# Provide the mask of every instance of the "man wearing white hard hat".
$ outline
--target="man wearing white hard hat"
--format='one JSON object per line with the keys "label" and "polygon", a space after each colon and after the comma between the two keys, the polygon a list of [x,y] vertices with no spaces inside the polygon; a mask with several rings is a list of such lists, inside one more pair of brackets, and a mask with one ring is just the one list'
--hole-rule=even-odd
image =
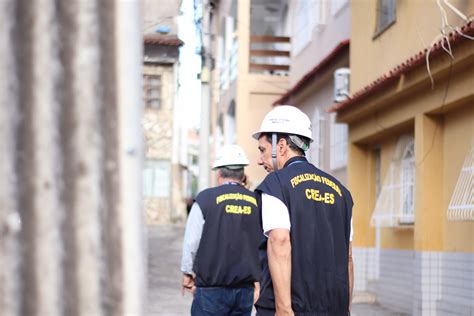
{"label": "man wearing white hard hat", "polygon": [[253,305],[258,297],[259,291],[258,280],[260,276],[260,268],[258,260],[258,246],[261,239],[260,217],[255,194],[244,187],[242,182],[245,178],[244,168],[249,163],[242,148],[236,145],[227,145],[220,150],[212,168],[217,171],[217,187],[204,190],[198,194],[192,207],[188,219],[184,238],[181,268],[183,275],[182,286],[184,291],[192,292],[194,297],[191,309],[191,315],[251,315]]}
{"label": "man wearing white hard hat", "polygon": [[312,140],[311,123],[307,115],[297,108],[285,105],[276,107],[264,117],[260,130],[252,135],[258,142],[260,154],[258,161],[269,173],[263,182],[255,190],[261,197],[262,227],[267,239],[262,242],[260,249],[262,272],[260,296],[256,304],[257,316],[276,315],[345,315],[349,314],[353,275],[351,253],[351,222],[353,201],[350,193],[338,180],[309,163],[304,155]]}

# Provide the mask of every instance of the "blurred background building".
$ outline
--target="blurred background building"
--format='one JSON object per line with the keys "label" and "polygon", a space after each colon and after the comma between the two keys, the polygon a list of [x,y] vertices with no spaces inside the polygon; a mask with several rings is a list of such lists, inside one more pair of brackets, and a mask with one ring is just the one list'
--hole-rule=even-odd
{"label": "blurred background building", "polygon": [[211,127],[210,161],[214,152],[225,144],[237,143],[243,147],[252,162],[247,171],[251,187],[256,187],[265,176],[265,171],[256,164],[257,156],[256,141],[249,136],[258,129],[263,116],[276,104],[294,104],[301,108],[312,120],[315,127],[313,134],[315,140],[307,157],[322,169],[333,173],[345,183],[347,158],[347,125],[335,121],[335,115],[326,112],[326,108],[335,100],[335,88],[334,72],[339,69],[338,99],[346,99],[349,89],[349,47],[350,13],[349,1],[288,1],[284,0],[256,1],[198,1],[204,9],[202,30],[203,44],[203,57],[207,62],[206,70],[211,69],[209,97],[209,105],[208,123]]}
{"label": "blurred background building", "polygon": [[[203,67],[210,72],[209,81],[208,97],[201,106],[209,108],[207,120],[206,124],[210,126],[210,153],[206,159],[212,161],[215,153],[222,145],[236,143],[243,147],[251,163],[246,170],[251,187],[255,187],[265,177],[265,171],[255,163],[257,159],[256,141],[249,136],[258,129],[263,116],[271,109],[272,102],[288,89],[289,81],[288,76],[289,70],[290,40],[289,36],[288,5],[287,1],[198,1],[202,7]],[[204,171],[200,170],[200,177]]]}
{"label": "blurred background building", "polygon": [[179,124],[179,115],[177,109],[177,102],[179,89],[178,77],[179,48],[184,44],[178,37],[178,25],[177,25],[181,2],[177,0],[156,1],[150,0],[144,0],[144,48],[143,85],[145,110],[142,123],[144,131],[145,143],[145,156],[143,178],[144,205],[147,224],[154,224],[184,221],[185,217],[185,191],[183,191],[183,175],[184,169],[179,159],[181,135],[182,131]]}

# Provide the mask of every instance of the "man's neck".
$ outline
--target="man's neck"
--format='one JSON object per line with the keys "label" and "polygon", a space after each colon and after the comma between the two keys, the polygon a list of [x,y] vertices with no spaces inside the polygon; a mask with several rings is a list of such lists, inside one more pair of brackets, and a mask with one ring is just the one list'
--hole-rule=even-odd
{"label": "man's neck", "polygon": [[302,155],[291,150],[287,150],[285,156],[281,158],[283,158],[280,162],[278,166],[279,169],[282,169],[288,160],[289,160],[294,157],[298,157],[302,156]]}

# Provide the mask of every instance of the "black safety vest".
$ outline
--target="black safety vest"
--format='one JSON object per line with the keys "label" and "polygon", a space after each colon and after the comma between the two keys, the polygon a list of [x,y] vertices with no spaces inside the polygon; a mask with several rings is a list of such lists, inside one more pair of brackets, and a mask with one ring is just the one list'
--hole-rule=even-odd
{"label": "black safety vest", "polygon": [[[349,191],[336,179],[312,165],[303,157],[294,157],[287,162],[283,169],[269,174],[256,190],[257,193],[266,193],[279,199],[288,207],[291,225],[290,239],[291,243],[291,291],[292,307],[297,315],[347,315],[349,302],[348,259],[348,255],[350,232],[350,224],[353,203]],[[267,239],[260,246],[260,255],[262,267],[261,294],[256,306],[269,309],[275,309],[275,302],[273,288],[268,266],[267,251]]]}
{"label": "black safety vest", "polygon": [[201,208],[205,222],[193,269],[196,275],[196,285],[200,287],[252,287],[254,282],[258,281],[260,274],[260,268],[258,258],[258,246],[261,239],[262,233],[259,221],[260,216],[255,194],[238,184],[225,184],[214,188],[207,189],[198,194],[195,200]]}

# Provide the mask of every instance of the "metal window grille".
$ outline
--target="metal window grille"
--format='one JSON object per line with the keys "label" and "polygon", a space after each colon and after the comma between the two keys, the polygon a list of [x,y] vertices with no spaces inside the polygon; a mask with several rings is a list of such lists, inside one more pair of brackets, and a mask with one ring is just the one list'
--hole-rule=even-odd
{"label": "metal window grille", "polygon": [[348,131],[347,124],[335,123],[335,115],[333,112],[331,115],[331,130],[330,139],[331,143],[330,158],[330,166],[331,170],[338,169],[347,166],[347,145]]}
{"label": "metal window grille", "polygon": [[162,83],[160,75],[144,75],[144,85],[145,103],[146,107],[150,108],[159,109],[161,106],[161,93]]}
{"label": "metal window grille", "polygon": [[414,151],[414,143],[412,140],[407,146],[401,162],[401,197],[402,213],[400,217],[400,223],[414,223],[414,193],[415,175],[416,169]]}
{"label": "metal window grille", "polygon": [[332,15],[335,15],[350,1],[346,0],[333,0],[329,3],[331,3],[331,11]]}
{"label": "metal window grille", "polygon": [[458,221],[474,221],[474,139],[473,139],[469,153],[467,154],[462,167],[453,193],[447,211],[447,216],[449,220]]}
{"label": "metal window grille", "polygon": [[317,107],[314,112],[312,120],[313,132],[313,141],[311,144],[310,149],[308,153],[308,159],[319,168],[322,168],[322,157],[324,145],[323,141],[324,139],[324,122],[325,120],[324,115],[321,114],[321,110]]}
{"label": "metal window grille", "polygon": [[[217,54],[218,58],[217,60],[218,64],[219,80],[219,91],[221,95],[227,90],[226,84],[225,55],[225,42],[223,34],[222,34],[217,37]],[[225,21],[224,17],[221,21]]]}
{"label": "metal window grille", "polygon": [[399,138],[398,142],[386,175],[383,182],[381,190],[378,196],[374,210],[371,219],[371,225],[377,227],[396,227],[402,225],[411,224],[414,222],[415,186],[415,174],[416,170],[414,146],[414,141],[412,136],[405,135]]}
{"label": "metal window grille", "polygon": [[237,77],[237,73],[238,67],[237,69],[238,63],[238,40],[236,39],[234,39],[232,43],[232,45],[230,57],[230,81],[233,82]]}
{"label": "metal window grille", "polygon": [[326,24],[326,1],[318,0],[311,2],[313,7],[310,11],[312,12],[310,19],[312,19],[311,25],[312,23],[313,28],[317,29]]}
{"label": "metal window grille", "polygon": [[296,15],[294,20],[294,24],[293,35],[294,41],[292,41],[292,46],[293,54],[297,55],[311,40],[313,25],[313,21],[311,17],[312,11],[311,13],[310,6],[311,2],[304,0],[299,0],[296,4]]}
{"label": "metal window grille", "polygon": [[171,174],[170,163],[166,161],[149,160],[145,162],[145,167],[143,173],[143,178],[144,182],[143,191],[144,197],[168,198],[170,195],[171,178]]}

